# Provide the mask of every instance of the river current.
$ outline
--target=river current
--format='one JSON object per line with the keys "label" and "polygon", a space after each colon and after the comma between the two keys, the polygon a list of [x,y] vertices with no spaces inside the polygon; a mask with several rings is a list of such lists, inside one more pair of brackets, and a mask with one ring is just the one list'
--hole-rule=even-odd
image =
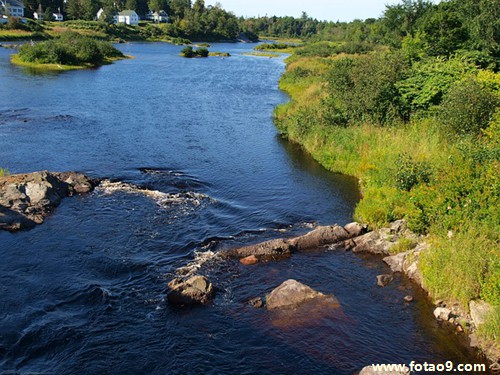
{"label": "river current", "polygon": [[[272,123],[273,108],[289,99],[276,86],[284,67],[283,59],[246,56],[253,44],[215,44],[211,50],[232,53],[230,58],[184,59],[179,56],[181,47],[158,43],[118,45],[125,53],[135,57],[96,69],[44,75],[10,65],[10,50],[0,48],[0,166],[15,174],[40,170],[62,171],[73,170],[113,181],[90,194],[66,199],[44,223],[32,230],[15,233],[0,232],[0,374],[351,374],[372,363],[474,362],[454,335],[438,327],[432,316],[432,309],[420,291],[400,275],[386,288],[376,287],[376,275],[389,271],[378,258],[321,250],[299,254],[285,260],[248,266],[210,258],[217,250],[278,237],[301,234],[318,224],[347,224],[360,197],[356,180],[327,172],[299,148],[280,139]],[[337,296],[343,313],[310,318],[306,321],[277,321],[264,309],[255,309],[245,302],[252,297],[263,296],[291,277],[325,293]],[[204,307],[174,308],[165,303],[166,284],[180,267],[191,264],[190,272],[202,264],[199,273],[208,275],[218,289],[214,303]],[[402,297],[414,294],[416,302],[407,305]],[[147,195],[134,190],[135,186],[155,192]]]}

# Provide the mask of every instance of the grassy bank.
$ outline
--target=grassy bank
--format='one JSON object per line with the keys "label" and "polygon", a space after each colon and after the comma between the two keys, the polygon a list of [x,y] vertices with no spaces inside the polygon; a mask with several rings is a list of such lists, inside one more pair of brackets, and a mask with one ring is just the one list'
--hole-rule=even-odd
{"label": "grassy bank", "polygon": [[367,49],[355,54],[347,54],[336,46],[339,53],[324,54],[325,45],[316,44],[300,48],[288,60],[287,69],[280,81],[280,88],[290,95],[291,101],[275,109],[275,124],[283,136],[301,145],[328,170],[356,176],[360,182],[363,198],[356,207],[355,218],[376,228],[398,219],[406,218],[411,229],[428,237],[433,249],[424,255],[421,264],[426,287],[433,297],[459,303],[467,310],[469,300],[480,298],[495,306],[496,312],[480,330],[480,334],[500,346],[500,138],[500,75],[480,69],[463,61],[433,59],[411,62],[398,52],[380,48],[375,51]]}

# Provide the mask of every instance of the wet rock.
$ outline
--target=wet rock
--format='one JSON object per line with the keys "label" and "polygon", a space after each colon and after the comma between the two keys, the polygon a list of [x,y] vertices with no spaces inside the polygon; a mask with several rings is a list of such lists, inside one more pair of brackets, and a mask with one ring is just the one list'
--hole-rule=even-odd
{"label": "wet rock", "polygon": [[343,227],[336,225],[330,226],[321,226],[304,235],[288,239],[279,238],[263,242],[253,245],[222,251],[221,256],[227,258],[234,258],[239,259],[248,257],[252,255],[259,257],[266,257],[270,258],[288,256],[297,251],[305,251],[318,248],[326,245],[343,241],[351,236]]}
{"label": "wet rock", "polygon": [[313,300],[327,300],[337,306],[341,306],[340,305],[335,297],[321,293],[293,279],[289,279],[276,288],[267,296],[266,303],[267,308],[271,310],[274,309],[293,309],[305,302]]}
{"label": "wet rock", "polygon": [[298,251],[304,251],[321,247],[329,244],[336,243],[347,239],[350,235],[343,227],[336,225],[331,226],[320,226],[316,228],[310,232],[302,236],[296,237],[290,240],[290,241]]}
{"label": "wet rock", "polygon": [[485,323],[488,317],[493,311],[493,307],[489,304],[483,301],[479,300],[474,301],[470,301],[469,306],[471,318],[477,328],[478,327]]}
{"label": "wet rock", "polygon": [[384,274],[382,275],[378,275],[377,278],[377,285],[380,287],[384,287],[391,283],[393,280],[393,276],[388,274]]}
{"label": "wet rock", "polygon": [[45,171],[26,174],[11,175],[0,178],[0,229],[15,230],[32,228],[36,224],[42,223],[47,216],[58,206],[63,198],[74,194],[88,192],[96,186],[97,182],[84,175],[75,172],[53,173]]}
{"label": "wet rock", "polygon": [[167,295],[167,300],[172,304],[180,306],[184,305],[207,304],[211,302],[214,296],[214,289],[212,284],[206,277],[197,275],[192,277],[187,280],[183,280],[178,277],[167,284],[171,291]]}
{"label": "wet rock", "polygon": [[227,258],[244,258],[248,257],[252,255],[260,257],[286,256],[291,254],[294,249],[294,247],[292,243],[285,239],[274,239],[257,244],[234,249],[227,250],[222,252],[220,256]]}
{"label": "wet rock", "polygon": [[248,303],[255,308],[261,308],[265,305],[260,297],[256,297],[249,300]]}
{"label": "wet rock", "polygon": [[409,303],[412,302],[413,302],[414,298],[412,297],[414,296],[408,295],[403,298],[405,302]]}
{"label": "wet rock", "polygon": [[436,319],[444,321],[448,321],[451,315],[451,310],[447,308],[441,307],[437,307],[434,311],[433,313]]}
{"label": "wet rock", "polygon": [[359,375],[407,375],[411,374],[409,368],[405,366],[405,370],[395,371],[375,371],[372,366],[366,366],[368,367],[364,367],[360,372]]}
{"label": "wet rock", "polygon": [[245,265],[253,265],[258,263],[259,261],[259,259],[254,255],[250,255],[250,256],[240,259],[240,263],[241,263]]}

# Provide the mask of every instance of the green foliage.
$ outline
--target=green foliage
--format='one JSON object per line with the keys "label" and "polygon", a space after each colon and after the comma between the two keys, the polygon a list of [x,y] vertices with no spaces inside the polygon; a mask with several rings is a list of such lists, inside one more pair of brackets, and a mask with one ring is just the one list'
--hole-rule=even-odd
{"label": "green foliage", "polygon": [[453,59],[447,60],[439,58],[431,58],[413,63],[411,67],[406,73],[404,78],[395,84],[399,93],[401,98],[402,110],[407,113],[408,118],[419,111],[426,111],[432,107],[441,103],[443,97],[447,92],[452,84],[465,77],[468,73],[476,70],[475,66],[457,59]]}
{"label": "green foliage", "polygon": [[442,104],[439,109],[439,117],[444,124],[457,134],[468,134],[470,133],[479,134],[481,130],[486,128],[492,119],[493,115],[500,104],[500,98],[495,95],[474,77],[467,77],[451,86],[444,98]]}
{"label": "green foliage", "polygon": [[396,175],[397,187],[401,190],[409,191],[415,186],[419,184],[425,183],[429,183],[431,173],[429,164],[424,162],[418,162],[414,161],[410,155],[406,154],[401,154],[398,158],[396,166],[397,168]]}
{"label": "green foliage", "polygon": [[73,32],[62,34],[60,38],[37,43],[23,45],[19,50],[19,55],[22,61],[30,63],[44,64],[81,65],[99,65],[107,58],[123,57],[123,54],[109,43],[92,39]]}
{"label": "green foliage", "polygon": [[193,47],[189,46],[187,46],[181,50],[181,56],[188,58],[199,57],[207,57],[209,56],[209,52],[207,48],[203,47],[197,49],[193,49]]}
{"label": "green foliage", "polygon": [[468,306],[469,301],[479,297],[481,293],[481,286],[484,282],[490,260],[493,242],[481,235],[480,228],[471,228],[454,234],[452,238],[444,236],[434,238],[431,245],[431,251],[426,252],[422,255],[420,263],[424,279],[424,284],[433,296],[441,298],[454,298],[464,306]]}
{"label": "green foliage", "polygon": [[396,84],[401,80],[406,69],[406,65],[400,55],[395,53],[376,53],[378,54],[354,57],[347,57],[333,61],[329,76],[327,77],[329,98],[329,103],[336,112],[350,124],[366,121],[382,124],[386,124],[397,119],[402,119],[403,115],[399,110],[400,106],[400,99]]}
{"label": "green foliage", "polygon": [[0,177],[8,176],[10,174],[8,170],[3,168],[0,168]]}
{"label": "green foliage", "polygon": [[403,237],[398,240],[398,242],[390,246],[390,253],[393,254],[397,254],[408,251],[416,247],[418,243],[415,239]]}

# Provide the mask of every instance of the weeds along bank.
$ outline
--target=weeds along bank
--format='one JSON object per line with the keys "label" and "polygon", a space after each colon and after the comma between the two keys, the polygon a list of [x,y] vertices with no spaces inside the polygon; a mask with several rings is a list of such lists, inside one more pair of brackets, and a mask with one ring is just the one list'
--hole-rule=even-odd
{"label": "weeds along bank", "polygon": [[[287,61],[287,69],[280,81],[280,87],[290,95],[290,101],[275,109],[275,124],[283,136],[301,145],[329,170],[358,177],[364,195],[355,212],[356,219],[376,228],[398,219],[406,218],[411,230],[428,235],[432,250],[424,254],[421,265],[426,287],[433,297],[457,301],[466,309],[470,300],[481,298],[495,306],[495,312],[481,328],[482,336],[500,345],[500,74],[478,68],[466,59],[429,57],[412,61],[400,50],[392,51],[383,47],[370,48],[321,42],[298,48]],[[324,52],[328,44],[334,53],[328,54]]]}

